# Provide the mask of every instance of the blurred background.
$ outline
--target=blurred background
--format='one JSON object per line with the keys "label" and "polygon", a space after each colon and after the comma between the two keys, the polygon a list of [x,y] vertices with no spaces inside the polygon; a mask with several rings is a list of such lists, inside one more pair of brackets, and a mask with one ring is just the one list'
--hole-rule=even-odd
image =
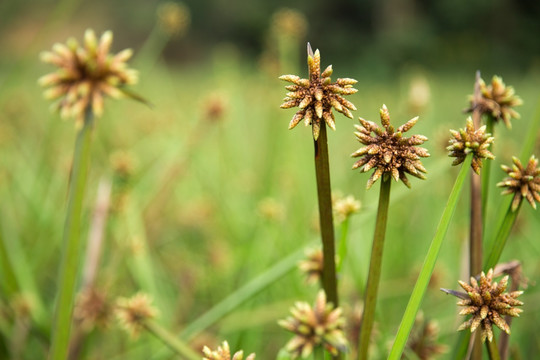
{"label": "blurred background", "polygon": [[[230,45],[246,59],[257,61],[274,47],[276,33],[298,37],[302,42],[309,41],[324,51],[331,62],[335,59],[353,65],[369,74],[385,74],[410,63],[423,65],[432,69],[460,69],[474,71],[481,63],[484,71],[493,72],[501,69],[524,72],[540,71],[540,40],[540,4],[533,0],[481,0],[469,1],[387,0],[383,1],[367,0],[356,1],[338,0],[332,2],[313,0],[286,1],[196,0],[184,2],[190,14],[185,34],[170,41],[164,52],[164,58],[171,63],[199,62],[208,58],[217,46]],[[156,12],[160,1],[128,0],[108,1],[102,0],[90,1],[71,0],[57,1],[7,0],[0,3],[0,39],[2,47],[11,51],[2,53],[2,60],[9,62],[23,56],[38,39],[51,41],[81,32],[89,26],[98,31],[109,29],[114,31],[120,46],[126,44],[138,51],[156,24]],[[279,12],[285,8],[291,8],[298,11],[301,17],[293,26]]]}
{"label": "blurred background", "polygon": [[[332,63],[335,77],[357,78],[359,92],[347,98],[359,109],[353,114],[376,122],[382,103],[388,106],[394,126],[421,115],[411,134],[424,134],[431,140],[425,144],[432,156],[423,162],[429,173],[426,182],[414,179],[410,190],[401,184],[393,185],[382,279],[374,359],[385,358],[456,175],[445,150],[451,129],[463,128],[476,69],[488,83],[493,75],[500,75],[524,101],[512,130],[497,126],[488,221],[495,221],[503,199],[495,185],[505,174],[498,168],[519,153],[537,112],[540,78],[540,1],[530,0],[382,0],[287,1],[195,0],[180,2],[137,0],[94,1],[1,0],[0,9],[0,234],[8,250],[0,260],[12,262],[18,287],[11,288],[0,280],[0,358],[45,359],[55,294],[67,189],[75,132],[73,124],[50,112],[36,79],[55,69],[38,61],[39,53],[72,36],[81,41],[86,28],[114,31],[113,53],[129,47],[136,53],[129,64],[140,72],[140,82],[133,89],[153,103],[153,109],[129,100],[106,100],[105,114],[96,124],[84,219],[83,241],[90,241],[94,215],[103,187],[110,189],[110,207],[102,233],[103,249],[96,271],[95,289],[102,300],[103,322],[85,319],[79,304],[78,321],[91,321],[80,328],[78,357],[92,359],[169,359],[171,355],[148,333],[133,341],[117,326],[108,312],[118,297],[142,291],[150,294],[161,314],[157,321],[178,335],[209,309],[288,256],[301,258],[305,248],[318,244],[317,209],[311,131],[302,126],[286,131],[294,111],[278,109],[286,91],[277,77],[285,73],[307,77],[306,42],[321,50],[322,68]],[[191,341],[192,348],[214,347],[226,338],[233,348],[257,353],[257,359],[272,359],[291,336],[275,324],[297,300],[313,301],[317,286],[308,286],[293,265],[283,277],[199,331]],[[336,131],[329,134],[332,188],[362,201],[361,212],[350,219],[349,252],[340,279],[341,301],[351,325],[349,335],[354,337],[368,264],[378,192],[364,190],[368,175],[349,170],[354,162],[349,155],[360,147],[353,134],[355,121],[336,114]],[[520,259],[530,287],[523,296],[525,315],[514,321],[510,346],[524,359],[534,359],[540,352],[540,293],[535,285],[540,275],[540,214],[525,203],[502,260]],[[440,324],[439,342],[453,348],[459,321],[454,299],[438,291],[442,287],[458,290],[457,279],[467,279],[468,198],[464,195],[445,242],[423,308],[425,317]],[[534,154],[540,155],[538,134]],[[487,222],[488,236],[494,223]]]}

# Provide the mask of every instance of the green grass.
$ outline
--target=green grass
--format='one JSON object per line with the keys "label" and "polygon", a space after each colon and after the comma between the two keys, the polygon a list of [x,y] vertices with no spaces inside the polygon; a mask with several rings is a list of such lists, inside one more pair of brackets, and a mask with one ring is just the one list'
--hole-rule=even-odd
{"label": "green grass", "polygon": [[[252,294],[198,328],[202,317],[220,306],[230,296],[303,247],[316,241],[317,202],[311,130],[300,126],[289,132],[286,128],[293,112],[278,109],[285,90],[275,74],[262,73],[255,65],[220,52],[219,61],[181,67],[159,64],[150,69],[141,69],[141,84],[134,88],[155,104],[154,110],[129,101],[107,103],[104,117],[96,120],[91,167],[83,209],[81,240],[86,243],[91,211],[100,177],[116,179],[109,158],[116,150],[129,151],[137,165],[127,185],[128,201],[124,211],[111,212],[105,231],[104,250],[97,276],[97,286],[105,292],[111,304],[119,296],[130,296],[140,290],[150,292],[161,314],[158,322],[177,335],[197,327],[193,344],[215,346],[226,339],[233,349],[241,349],[262,359],[273,359],[290,336],[275,323],[288,315],[288,308],[300,299],[311,303],[317,288],[306,286],[299,271],[291,271]],[[23,359],[45,358],[55,298],[72,147],[76,133],[73,124],[50,114],[35,80],[49,70],[35,60],[0,92],[0,227],[2,271],[1,304],[7,315],[0,329],[0,358],[7,356],[13,328],[12,296],[20,291],[33,297],[32,329],[25,339]],[[425,145],[433,156],[423,161],[428,171],[428,181],[414,181],[411,191],[401,184],[393,184],[376,318],[376,358],[385,358],[398,327],[458,170],[451,167],[444,150],[448,129],[461,127],[465,118],[462,112],[474,77],[474,73],[427,74],[432,99],[414,130],[430,139]],[[340,298],[347,315],[353,300],[364,297],[355,284],[365,284],[378,194],[364,191],[367,175],[349,170],[354,162],[348,155],[359,147],[352,132],[354,122],[343,117],[336,120],[337,131],[328,133],[332,187],[362,199],[361,213],[350,218],[347,252],[340,275]],[[461,197],[421,306],[426,318],[437,320],[441,329],[440,342],[452,347],[456,342],[458,317],[454,299],[439,292],[439,287],[458,289],[457,279],[466,279],[468,218],[467,197]],[[378,110],[384,102],[392,109],[396,124],[413,117],[407,102],[408,79],[413,75],[405,71],[400,78],[383,81],[358,76],[356,69],[342,69],[335,64],[335,77],[352,77],[359,80],[359,92],[349,97],[359,110],[353,114],[373,121],[378,118]],[[169,358],[167,347],[147,333],[133,341],[111,321],[111,327],[93,329],[86,338],[81,358]],[[506,83],[513,85],[526,104],[518,109],[523,118],[514,121],[514,130],[497,128],[496,154],[490,179],[492,186],[504,176],[498,165],[510,163],[512,154],[520,154],[528,124],[533,120],[537,97],[538,77],[502,73]],[[500,260],[522,260],[525,276],[534,281],[539,278],[539,214],[524,204]],[[522,358],[532,358],[538,353],[540,310],[536,304],[540,294],[534,286],[523,295],[524,315],[513,322],[511,345],[520,348]],[[213,94],[222,97],[226,109],[222,120],[203,125],[206,99]],[[262,199],[274,198],[284,210],[277,218],[267,218],[257,210]],[[492,222],[504,200],[493,186],[486,217]],[[117,201],[121,186],[115,179],[112,200]],[[156,200],[161,189],[166,195]]]}

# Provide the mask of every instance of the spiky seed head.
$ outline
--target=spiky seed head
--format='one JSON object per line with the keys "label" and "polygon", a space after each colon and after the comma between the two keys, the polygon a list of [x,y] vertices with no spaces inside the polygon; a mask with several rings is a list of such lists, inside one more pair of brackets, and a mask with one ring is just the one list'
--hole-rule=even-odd
{"label": "spiky seed head", "polygon": [[323,253],[322,249],[318,248],[319,249],[312,249],[306,252],[306,257],[298,263],[298,267],[305,276],[306,282],[311,285],[316,283],[322,278],[323,266]]}
{"label": "spiky seed head", "polygon": [[505,188],[502,194],[515,194],[512,203],[512,211],[516,211],[519,205],[523,199],[526,199],[535,210],[536,208],[536,202],[540,202],[540,169],[538,166],[538,159],[532,154],[525,168],[517,157],[513,157],[513,166],[509,167],[504,165],[501,166],[503,170],[508,174],[507,178],[497,184],[497,186]]}
{"label": "spiky seed head", "polygon": [[[241,350],[235,353],[231,359],[230,348],[228,342],[224,341],[217,349],[213,351],[206,346],[203,347],[203,352],[204,356],[203,360],[243,360],[243,351]],[[256,354],[252,353],[245,358],[245,360],[254,360]]]}
{"label": "spiky seed head", "polygon": [[289,129],[294,128],[303,118],[306,126],[311,124],[314,141],[318,139],[321,126],[328,125],[330,128],[335,129],[335,120],[332,108],[346,116],[352,118],[351,110],[356,110],[355,105],[342,96],[356,93],[358,90],[352,87],[356,82],[356,80],[347,78],[339,79],[333,84],[330,77],[333,71],[331,66],[327,67],[321,75],[320,60],[320,54],[319,50],[313,51],[309,43],[307,47],[309,79],[302,79],[295,75],[284,75],[279,78],[282,80],[287,81],[293,84],[286,87],[289,92],[285,98],[281,108],[287,109],[294,107],[300,108],[293,117],[289,125]]}
{"label": "spiky seed head", "polygon": [[411,351],[417,355],[419,359],[426,360],[433,359],[438,355],[445,353],[447,350],[447,346],[437,343],[439,332],[439,327],[436,321],[433,321],[425,318],[421,310],[415,320],[411,333],[407,342],[407,346]]}
{"label": "spiky seed head", "polygon": [[482,341],[487,340],[491,342],[493,338],[492,324],[496,326],[510,335],[510,329],[503,317],[507,315],[514,317],[518,317],[522,310],[516,307],[524,304],[516,298],[524,292],[518,291],[508,293],[504,293],[508,283],[508,276],[506,276],[498,283],[493,281],[493,269],[490,269],[486,275],[483,271],[478,281],[472,276],[469,284],[462,281],[458,282],[466,293],[445,291],[462,299],[457,304],[464,307],[460,312],[461,315],[472,315],[472,317],[461,325],[458,330],[470,329],[473,333],[478,327],[481,332]]}
{"label": "spiky seed head", "polygon": [[97,118],[102,115],[104,107],[104,98],[108,97],[117,98],[128,96],[141,100],[141,98],[126,90],[124,86],[136,84],[138,77],[138,72],[127,67],[127,61],[132,55],[132,51],[127,49],[115,55],[110,53],[113,36],[112,31],[107,31],[98,39],[93,30],[89,29],[85,33],[82,46],[73,38],[68,39],[67,44],[55,43],[51,51],[42,52],[40,56],[42,61],[58,67],[57,71],[41,77],[37,82],[46,89],[44,95],[47,99],[56,100],[52,106],[53,110],[58,111],[63,118],[75,118],[78,126],[82,125],[85,113],[90,110]]}
{"label": "spiky seed head", "polygon": [[307,302],[297,302],[295,307],[291,308],[291,312],[292,316],[284,320],[278,321],[279,325],[296,335],[286,344],[286,349],[291,355],[293,359],[300,357],[306,358],[310,355],[315,347],[322,346],[333,355],[347,351],[348,344],[343,330],[345,323],[341,308],[334,308],[333,303],[326,303],[326,296],[323,290],[320,290],[312,307]]}
{"label": "spiky seed head", "polygon": [[472,164],[471,165],[474,171],[479,175],[482,164],[482,158],[495,159],[494,155],[489,150],[490,145],[494,140],[490,133],[486,133],[486,128],[484,125],[478,129],[475,128],[471,117],[468,116],[465,129],[461,129],[458,131],[450,130],[452,137],[449,141],[449,145],[447,148],[450,157],[454,157],[456,158],[451,165],[457,165],[463,162],[469,153],[473,154]]}
{"label": "spiky seed head", "polygon": [[360,125],[356,125],[357,132],[355,132],[358,141],[365,146],[355,152],[350,156],[361,158],[353,165],[353,169],[361,168],[361,171],[366,172],[373,168],[375,170],[367,182],[368,189],[380,178],[384,175],[388,175],[393,177],[395,181],[401,180],[407,187],[411,187],[406,174],[408,174],[424,180],[426,171],[419,158],[430,156],[426,148],[417,147],[429,139],[421,135],[414,135],[408,139],[402,135],[412,128],[418,120],[417,116],[396,129],[390,124],[390,115],[387,108],[384,104],[380,110],[380,117],[383,128],[381,128],[373,122],[360,118]]}
{"label": "spiky seed head", "polygon": [[495,121],[501,120],[504,122],[507,128],[511,128],[511,123],[510,121],[512,118],[519,119],[520,115],[512,108],[523,104],[522,99],[516,95],[513,87],[505,85],[501,77],[497,76],[493,76],[490,86],[486,84],[483,79],[480,79],[480,85],[481,97],[476,105],[474,102],[474,98],[471,94],[470,99],[471,105],[466,111],[471,112],[478,107],[481,113],[490,115]]}
{"label": "spiky seed head", "polygon": [[94,288],[89,288],[78,294],[74,309],[74,319],[80,322],[82,328],[90,330],[96,326],[105,327],[110,323],[112,312],[112,307],[104,292]]}
{"label": "spiky seed head", "polygon": [[156,309],[151,304],[152,300],[146,293],[138,293],[130,298],[120,298],[117,300],[117,304],[115,312],[120,325],[127,331],[128,331],[133,338],[136,338],[144,328],[144,322],[156,317],[158,313]]}
{"label": "spiky seed head", "polygon": [[189,8],[184,4],[180,2],[167,1],[159,5],[157,9],[158,25],[165,34],[172,36],[183,36],[187,31],[191,22],[191,18]]}

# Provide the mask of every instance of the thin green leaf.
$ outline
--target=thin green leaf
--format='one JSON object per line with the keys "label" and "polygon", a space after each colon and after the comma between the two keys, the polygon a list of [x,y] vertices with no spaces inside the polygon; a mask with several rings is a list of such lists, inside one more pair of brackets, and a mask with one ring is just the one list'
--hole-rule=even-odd
{"label": "thin green leaf", "polygon": [[436,261],[443,241],[456,208],[458,200],[471,165],[472,158],[472,154],[469,154],[463,163],[452,190],[433,239],[429,249],[417,281],[406,309],[399,328],[388,359],[393,360],[399,360],[402,354],[424,295],[435,266]]}

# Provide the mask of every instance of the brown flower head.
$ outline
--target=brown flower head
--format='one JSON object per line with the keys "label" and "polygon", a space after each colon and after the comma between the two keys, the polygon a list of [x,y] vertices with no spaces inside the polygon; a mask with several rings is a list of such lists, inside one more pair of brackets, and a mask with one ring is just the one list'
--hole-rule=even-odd
{"label": "brown flower head", "polygon": [[[243,360],[243,351],[239,351],[234,354],[231,359],[229,344],[225,340],[220,348],[219,346],[215,351],[210,350],[207,346],[204,346],[203,350],[204,356],[203,360]],[[245,360],[251,360],[255,359],[255,354],[253,353],[247,356]]]}
{"label": "brown flower head", "polygon": [[289,125],[289,129],[293,128],[303,119],[306,126],[312,124],[313,139],[317,140],[319,136],[322,118],[329,127],[335,130],[335,119],[332,112],[332,108],[350,118],[354,118],[350,110],[356,110],[355,105],[343,98],[343,95],[355,94],[358,90],[352,87],[357,81],[349,78],[338,78],[336,82],[332,83],[330,77],[333,71],[331,65],[326,68],[321,75],[320,70],[320,54],[318,49],[313,53],[312,48],[308,42],[308,57],[309,79],[302,79],[295,75],[283,75],[279,79],[293,83],[285,87],[288,91],[281,108],[286,109],[294,107],[299,107],[299,109],[292,119]]}
{"label": "brown flower head", "polygon": [[536,202],[540,202],[540,168],[538,168],[538,160],[533,154],[529,160],[525,169],[519,159],[515,157],[512,158],[514,164],[511,169],[509,166],[501,165],[502,169],[510,176],[497,184],[497,186],[506,188],[502,193],[503,195],[508,194],[515,194],[512,203],[512,210],[516,211],[523,198],[527,199],[527,200],[535,210],[536,208]]}
{"label": "brown flower head", "polygon": [[158,24],[163,32],[171,36],[181,36],[185,34],[190,24],[191,20],[189,8],[184,4],[180,2],[176,2],[168,1],[158,6],[157,10]]}
{"label": "brown flower head", "polygon": [[124,89],[124,85],[131,85],[137,82],[138,76],[136,71],[128,68],[126,62],[132,55],[132,50],[126,49],[115,55],[109,53],[113,38],[112,31],[106,31],[98,41],[93,30],[86,30],[84,37],[84,45],[80,46],[75,38],[70,38],[66,44],[56,43],[50,52],[43,52],[40,60],[58,67],[57,71],[44,76],[39,79],[39,85],[49,88],[43,93],[47,99],[58,99],[53,105],[53,109],[60,112],[63,118],[73,117],[77,120],[77,124],[81,125],[86,111],[91,110],[95,116],[100,117],[103,112],[104,97],[120,98],[126,95],[141,100],[141,99]]}
{"label": "brown flower head", "polygon": [[130,298],[119,298],[117,301],[116,315],[122,327],[131,334],[132,338],[136,338],[144,328],[144,322],[157,316],[157,310],[152,306],[150,297],[147,294],[139,293]]}
{"label": "brown flower head", "polygon": [[323,266],[323,253],[322,249],[318,248],[319,249],[313,249],[306,253],[306,258],[298,263],[299,268],[306,278],[306,283],[310,284],[314,284],[318,282],[322,278]]}
{"label": "brown flower head", "polygon": [[94,288],[88,288],[78,295],[74,310],[74,318],[79,321],[82,327],[89,330],[96,326],[106,327],[109,323],[112,309],[109,303],[105,293]]}
{"label": "brown flower head", "polygon": [[353,165],[353,169],[362,167],[362,171],[366,172],[373,168],[376,169],[367,182],[368,189],[384,174],[390,174],[397,182],[401,179],[406,186],[410,188],[410,184],[406,176],[406,173],[422,179],[426,179],[423,173],[427,172],[420,160],[421,157],[429,157],[428,150],[417,146],[428,140],[424,135],[414,135],[409,138],[404,137],[403,134],[409,130],[416,124],[418,117],[413,118],[396,129],[390,124],[390,116],[387,108],[384,104],[380,110],[381,122],[384,128],[383,130],[373,122],[359,118],[361,125],[354,125],[358,131],[355,134],[359,142],[366,146],[364,146],[350,156],[361,158]]}
{"label": "brown flower head", "polygon": [[487,274],[481,273],[479,281],[472,277],[469,284],[459,280],[460,286],[467,292],[466,294],[450,291],[445,291],[462,298],[457,304],[464,307],[460,312],[460,315],[473,315],[470,319],[464,322],[458,329],[458,331],[470,328],[470,332],[474,332],[480,326],[482,341],[492,341],[493,337],[492,325],[494,324],[509,335],[511,330],[503,317],[507,315],[514,317],[518,317],[522,310],[516,307],[524,304],[517,299],[524,291],[514,291],[510,293],[503,293],[506,289],[508,282],[508,275],[504,277],[499,283],[493,281],[493,269],[490,269]]}
{"label": "brown flower head", "polygon": [[[511,128],[510,120],[513,118],[519,119],[520,115],[512,108],[523,104],[521,98],[515,94],[515,89],[511,86],[506,86],[500,76],[493,76],[490,86],[486,84],[483,79],[480,79],[480,85],[481,97],[477,105],[482,113],[490,115],[496,120],[502,120],[508,128]],[[472,112],[475,106],[473,96],[470,96],[471,105],[467,110],[468,112]]]}
{"label": "brown flower head", "polygon": [[486,133],[486,127],[485,125],[476,130],[473,124],[472,118],[468,117],[466,124],[466,128],[458,131],[450,130],[453,138],[449,140],[449,145],[447,148],[450,157],[454,157],[456,158],[451,165],[457,165],[463,162],[469,153],[473,153],[472,166],[473,170],[479,175],[483,158],[494,159],[494,155],[488,150],[490,145],[494,140],[490,133]]}
{"label": "brown flower head", "polygon": [[[436,356],[446,352],[447,347],[437,342],[439,332],[439,328],[436,322],[424,318],[424,316],[421,311],[415,320],[415,323],[408,340],[407,347],[416,354],[419,359],[424,360],[431,360],[436,358]],[[407,358],[403,354],[402,359]]]}
{"label": "brown flower head", "polygon": [[301,357],[304,358],[308,357],[316,346],[322,346],[333,355],[347,351],[348,344],[343,330],[345,323],[341,308],[334,308],[333,303],[326,303],[326,296],[323,290],[320,290],[312,308],[307,302],[297,302],[291,310],[292,316],[284,320],[278,321],[279,325],[296,335],[287,343],[286,348],[293,358]]}

